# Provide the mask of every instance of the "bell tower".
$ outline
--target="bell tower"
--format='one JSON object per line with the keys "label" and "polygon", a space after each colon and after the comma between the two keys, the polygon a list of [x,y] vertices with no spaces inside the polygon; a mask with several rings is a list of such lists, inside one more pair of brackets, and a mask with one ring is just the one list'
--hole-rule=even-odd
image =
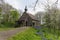
{"label": "bell tower", "polygon": [[27,6],[25,6],[25,14],[27,11]]}

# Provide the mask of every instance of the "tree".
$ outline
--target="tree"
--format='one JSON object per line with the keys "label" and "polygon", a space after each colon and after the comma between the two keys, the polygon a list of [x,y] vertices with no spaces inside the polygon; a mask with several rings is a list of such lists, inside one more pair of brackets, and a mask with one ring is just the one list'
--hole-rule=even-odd
{"label": "tree", "polygon": [[0,7],[0,23],[1,25],[2,17],[2,12],[1,14],[2,9]]}
{"label": "tree", "polygon": [[45,12],[37,12],[35,15],[35,16],[40,22],[40,24],[43,24],[43,18],[45,14],[43,13]]}
{"label": "tree", "polygon": [[[45,23],[47,27],[56,29],[58,27],[57,23],[58,25],[58,23],[57,19],[58,19],[59,21],[60,18],[57,18],[59,16],[57,15],[60,15],[58,12],[59,9],[57,8],[58,2],[58,0],[55,1],[57,2],[54,2],[54,3],[50,5],[49,2],[49,0],[46,0],[47,4],[46,5],[42,3],[41,4],[46,8],[44,8],[46,12],[45,15],[44,20],[45,18]],[[38,0],[37,0],[34,7],[35,8],[38,2]]]}
{"label": "tree", "polygon": [[13,10],[11,11],[10,12],[10,21],[14,23],[16,23],[14,22],[18,20],[20,15],[19,14],[17,10]]}

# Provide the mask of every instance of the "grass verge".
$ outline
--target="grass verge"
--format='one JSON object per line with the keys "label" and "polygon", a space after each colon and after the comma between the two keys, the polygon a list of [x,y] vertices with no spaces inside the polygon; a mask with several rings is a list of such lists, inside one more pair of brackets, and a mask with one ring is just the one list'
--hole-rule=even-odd
{"label": "grass verge", "polygon": [[9,40],[40,40],[41,39],[39,35],[38,37],[35,33],[36,33],[36,30],[32,28],[31,28],[27,29],[27,30],[17,34],[14,36],[8,39]]}
{"label": "grass verge", "polygon": [[0,31],[4,31],[16,29],[14,28],[0,28]]}
{"label": "grass verge", "polygon": [[40,34],[41,32],[43,33],[39,35],[35,34],[37,33],[37,30],[33,28],[30,28],[22,32],[17,34],[14,36],[10,38],[7,39],[10,40],[60,40],[60,35],[58,38],[56,34],[50,33],[48,29],[42,29],[38,30],[41,31]]}

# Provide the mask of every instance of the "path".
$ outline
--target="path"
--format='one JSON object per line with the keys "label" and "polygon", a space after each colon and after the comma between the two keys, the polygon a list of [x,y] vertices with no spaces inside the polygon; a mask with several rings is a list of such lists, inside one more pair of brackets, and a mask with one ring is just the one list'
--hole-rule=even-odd
{"label": "path", "polygon": [[16,34],[16,33],[24,31],[26,29],[28,29],[28,27],[19,27],[21,28],[17,28],[14,30],[4,31],[0,32],[0,40],[7,40],[7,38],[8,38]]}

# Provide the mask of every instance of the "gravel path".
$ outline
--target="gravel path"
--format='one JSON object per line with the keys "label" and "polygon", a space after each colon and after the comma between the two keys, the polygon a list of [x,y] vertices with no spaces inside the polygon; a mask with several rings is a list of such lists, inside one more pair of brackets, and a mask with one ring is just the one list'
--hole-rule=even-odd
{"label": "gravel path", "polygon": [[28,29],[28,27],[22,27],[18,28],[14,29],[16,30],[12,30],[4,31],[0,32],[0,40],[7,40],[7,38],[8,38],[16,34],[16,33],[24,31],[26,29]]}

